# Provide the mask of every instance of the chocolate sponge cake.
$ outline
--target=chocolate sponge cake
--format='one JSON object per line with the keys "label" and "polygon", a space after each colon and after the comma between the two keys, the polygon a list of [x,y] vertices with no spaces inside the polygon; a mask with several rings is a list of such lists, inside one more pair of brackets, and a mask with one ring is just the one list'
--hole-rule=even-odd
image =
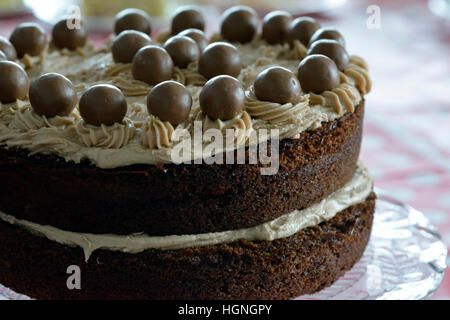
{"label": "chocolate sponge cake", "polygon": [[[342,35],[322,27],[313,19],[294,19],[285,13],[272,13],[264,19],[262,33],[258,29],[258,17],[251,8],[237,7],[224,13],[220,32],[208,38],[202,30],[189,28],[196,21],[184,21],[182,30],[163,32],[152,41],[150,32],[135,29],[148,17],[129,10],[119,14],[122,29],[98,50],[89,42],[84,24],[75,32],[59,21],[53,28],[58,37],[49,42],[36,26],[19,26],[14,32],[30,38],[29,47],[12,40],[8,45],[22,54],[12,61],[0,61],[0,283],[35,299],[287,299],[315,292],[331,284],[361,257],[370,236],[376,197],[367,168],[358,160],[362,135],[365,96],[372,88],[367,65],[362,58],[347,54]],[[81,288],[72,290],[67,287],[68,266],[78,266],[81,273]]]}

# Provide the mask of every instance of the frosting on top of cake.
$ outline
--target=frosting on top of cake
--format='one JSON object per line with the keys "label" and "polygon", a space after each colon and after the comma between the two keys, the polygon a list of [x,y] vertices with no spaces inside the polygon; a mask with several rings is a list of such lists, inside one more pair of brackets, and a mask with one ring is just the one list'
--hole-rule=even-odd
{"label": "frosting on top of cake", "polygon": [[[322,122],[331,121],[354,109],[360,102],[364,94],[369,93],[371,85],[367,65],[361,57],[351,56],[349,65],[340,75],[340,83],[338,87],[320,94],[303,93],[299,102],[282,104],[258,100],[254,93],[253,84],[259,73],[272,66],[280,66],[295,72],[299,61],[306,55],[306,48],[297,40],[292,48],[287,44],[270,45],[262,39],[256,38],[247,44],[234,44],[239,51],[243,67],[238,77],[245,90],[245,106],[242,112],[232,119],[224,121],[211,119],[202,112],[199,103],[200,92],[206,80],[198,71],[198,63],[194,62],[182,69],[176,67],[172,79],[185,85],[192,96],[193,104],[187,120],[175,126],[147,113],[146,98],[152,86],[133,78],[130,63],[115,63],[110,52],[108,42],[97,51],[90,43],[74,51],[52,48],[35,57],[24,56],[21,61],[32,81],[44,73],[55,72],[63,75],[72,81],[79,97],[91,86],[98,84],[111,84],[121,89],[128,103],[128,111],[123,121],[110,126],[93,126],[85,123],[76,107],[68,116],[49,118],[38,115],[27,100],[0,105],[0,143],[10,147],[16,146],[28,149],[32,153],[52,153],[77,163],[86,158],[100,168],[112,168],[135,164],[151,164],[172,163],[173,147],[184,140],[174,141],[175,133],[184,130],[192,136],[194,128],[194,121],[200,121],[204,131],[213,128],[223,131],[233,128],[237,137],[233,146],[227,145],[215,153],[233,150],[240,146],[248,145],[250,135],[260,129],[278,129],[280,138],[296,138],[300,132],[318,128]],[[205,155],[192,154],[191,160]],[[203,150],[211,142],[203,141]]]}

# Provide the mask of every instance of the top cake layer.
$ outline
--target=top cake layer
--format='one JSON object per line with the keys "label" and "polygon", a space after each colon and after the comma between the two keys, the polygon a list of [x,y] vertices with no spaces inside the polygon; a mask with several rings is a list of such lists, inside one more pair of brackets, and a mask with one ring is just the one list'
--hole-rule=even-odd
{"label": "top cake layer", "polygon": [[[119,62],[114,47],[120,34],[97,51],[89,43],[74,50],[62,49],[53,44],[36,56],[25,55],[19,60],[33,82],[45,73],[56,73],[66,76],[73,83],[79,100],[87,89],[97,84],[108,84],[116,86],[126,98],[127,110],[124,119],[111,125],[92,125],[83,118],[77,105],[68,115],[49,117],[38,113],[28,99],[0,104],[0,143],[9,147],[16,146],[24,148],[34,153],[55,154],[77,164],[86,158],[100,168],[113,168],[136,164],[151,164],[174,163],[174,152],[180,145],[195,138],[195,130],[205,133],[210,129],[217,129],[225,135],[227,130],[232,130],[231,143],[226,143],[221,147],[212,148],[211,138],[201,140],[202,150],[214,150],[208,153],[193,147],[190,154],[185,154],[183,160],[203,158],[266,140],[269,136],[259,134],[261,129],[278,130],[281,139],[298,137],[302,131],[317,129],[324,122],[335,120],[348,112],[353,112],[371,86],[367,65],[364,60],[356,56],[350,56],[348,65],[340,66],[338,83],[333,88],[315,93],[308,90],[310,85],[314,85],[314,79],[303,80],[302,88],[295,100],[284,103],[270,101],[271,82],[267,81],[262,87],[267,89],[269,96],[263,99],[255,91],[255,82],[263,72],[272,67],[283,67],[297,75],[300,62],[306,60],[308,48],[298,39],[282,43],[274,43],[267,30],[268,23],[264,23],[262,35],[254,33],[249,41],[244,41],[225,27],[223,21],[221,34],[212,35],[210,42],[221,43],[229,39],[234,40],[232,44],[238,51],[242,67],[236,76],[245,92],[244,104],[237,114],[227,119],[214,119],[212,111],[200,103],[200,94],[205,87],[207,72],[200,70],[197,59],[182,68],[176,52],[171,55],[175,64],[171,79],[185,86],[192,98],[192,105],[185,119],[179,123],[161,120],[160,116],[150,113],[147,107],[147,96],[154,86],[137,79],[132,64]],[[168,34],[161,34],[154,45],[168,49]],[[213,92],[214,99],[222,99],[219,93]],[[316,72],[307,71],[306,79]]]}

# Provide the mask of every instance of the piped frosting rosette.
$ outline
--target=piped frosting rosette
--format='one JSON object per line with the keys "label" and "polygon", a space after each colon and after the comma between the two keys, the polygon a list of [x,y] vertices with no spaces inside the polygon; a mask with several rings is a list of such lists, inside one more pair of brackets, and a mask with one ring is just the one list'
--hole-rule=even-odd
{"label": "piped frosting rosette", "polygon": [[126,146],[136,133],[136,129],[133,124],[129,119],[124,119],[122,123],[116,123],[111,126],[102,125],[100,126],[94,126],[86,124],[84,121],[80,121],[75,125],[75,129],[81,141],[88,147],[101,147],[109,149],[118,149]]}
{"label": "piped frosting rosette", "polygon": [[69,126],[73,126],[80,118],[79,114],[75,111],[71,112],[68,116],[57,116],[49,118],[40,115],[36,113],[33,109],[30,104],[26,104],[14,110],[14,116],[12,120],[9,125],[9,128],[16,129],[20,131],[37,130],[44,127],[59,127],[64,128]]}

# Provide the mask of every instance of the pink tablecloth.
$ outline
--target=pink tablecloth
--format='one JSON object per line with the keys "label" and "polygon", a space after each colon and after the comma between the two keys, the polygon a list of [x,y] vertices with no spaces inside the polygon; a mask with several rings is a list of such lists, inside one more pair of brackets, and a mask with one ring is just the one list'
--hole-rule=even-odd
{"label": "pink tablecloth", "polygon": [[[362,158],[371,170],[376,186],[385,189],[394,197],[413,206],[423,212],[438,228],[447,246],[450,247],[450,51],[450,22],[432,15],[425,0],[401,0],[391,1],[373,0],[367,1],[355,0],[340,8],[324,14],[318,17],[325,26],[332,26],[340,29],[346,38],[349,52],[363,56],[369,63],[374,84],[372,92],[366,98],[366,118],[362,154]],[[378,5],[381,14],[380,29],[369,29],[366,25],[367,14],[366,10],[369,5]],[[8,36],[10,32],[19,21],[30,20],[30,16],[0,20],[0,35]],[[443,284],[433,298],[438,299],[450,299],[450,272],[447,272]],[[93,34],[96,40],[104,38],[105,34]],[[211,25],[217,25],[217,19],[210,17]]]}

